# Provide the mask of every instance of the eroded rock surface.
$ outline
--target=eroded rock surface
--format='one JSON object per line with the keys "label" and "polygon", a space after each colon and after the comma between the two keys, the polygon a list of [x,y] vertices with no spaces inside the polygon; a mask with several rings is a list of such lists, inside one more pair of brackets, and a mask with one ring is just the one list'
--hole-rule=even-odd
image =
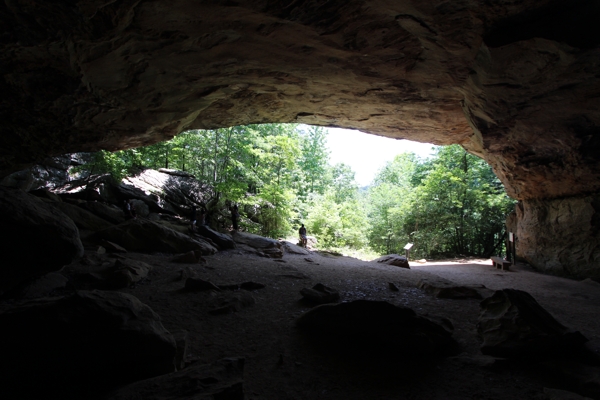
{"label": "eroded rock surface", "polygon": [[535,200],[526,200],[520,203],[515,207],[515,211],[507,220],[507,228],[516,234],[517,255],[533,265],[541,271],[563,276],[600,278],[600,269],[598,263],[600,259],[600,195],[589,195],[585,196],[545,201]]}
{"label": "eroded rock surface", "polygon": [[497,291],[490,297],[481,302],[481,313],[478,320],[477,329],[483,341],[481,348],[482,353],[500,357],[527,357],[531,356],[546,357],[553,356],[557,354],[566,354],[575,350],[580,350],[587,339],[579,332],[571,330],[561,324],[550,314],[529,294],[523,291],[514,289],[506,289]]}

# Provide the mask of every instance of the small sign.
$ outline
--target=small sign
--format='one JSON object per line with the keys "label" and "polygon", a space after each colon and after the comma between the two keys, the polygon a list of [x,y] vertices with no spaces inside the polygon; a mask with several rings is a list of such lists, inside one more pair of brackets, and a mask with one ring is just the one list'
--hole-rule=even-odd
{"label": "small sign", "polygon": [[413,243],[407,243],[404,247],[405,250],[409,250],[413,247]]}
{"label": "small sign", "polygon": [[514,234],[513,232],[509,232],[509,240],[510,242],[514,242]]}

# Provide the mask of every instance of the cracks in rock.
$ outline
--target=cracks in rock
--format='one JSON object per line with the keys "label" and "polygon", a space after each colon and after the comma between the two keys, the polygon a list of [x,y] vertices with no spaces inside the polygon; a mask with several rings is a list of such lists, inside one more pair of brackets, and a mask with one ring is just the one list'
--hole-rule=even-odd
{"label": "cracks in rock", "polygon": [[430,26],[420,19],[412,15],[408,14],[399,14],[395,16],[395,20],[406,19],[411,20],[417,23],[422,27],[424,28],[432,34],[436,36],[438,35],[436,31],[429,27]]}

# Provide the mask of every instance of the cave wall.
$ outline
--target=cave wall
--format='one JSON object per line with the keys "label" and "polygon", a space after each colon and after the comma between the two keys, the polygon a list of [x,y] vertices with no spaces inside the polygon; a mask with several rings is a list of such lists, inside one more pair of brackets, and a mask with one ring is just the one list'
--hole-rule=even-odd
{"label": "cave wall", "polygon": [[517,257],[527,262],[543,272],[556,275],[580,278],[600,278],[600,270],[598,266],[600,262],[600,194],[585,196],[564,198],[549,200],[525,200],[517,204],[514,211],[507,219],[507,228],[516,234]]}
{"label": "cave wall", "polygon": [[[223,127],[250,123],[291,122],[359,129],[368,133],[444,145],[457,143],[488,161],[512,197],[523,201],[520,252],[541,270],[549,263],[569,271],[574,262],[587,271],[600,268],[594,256],[564,257],[546,240],[533,240],[554,233],[554,240],[578,218],[576,212],[555,221],[551,230],[526,222],[540,217],[537,210],[553,208],[557,201],[591,210],[580,199],[597,196],[600,189],[600,36],[595,25],[600,16],[600,2],[591,0],[453,1],[368,0],[210,1],[72,0],[56,4],[34,0],[8,0],[0,4],[0,22],[5,29],[0,36],[0,177],[50,156],[73,152],[130,148],[165,140],[186,129]],[[592,229],[573,240],[573,253],[592,254],[599,241]]]}

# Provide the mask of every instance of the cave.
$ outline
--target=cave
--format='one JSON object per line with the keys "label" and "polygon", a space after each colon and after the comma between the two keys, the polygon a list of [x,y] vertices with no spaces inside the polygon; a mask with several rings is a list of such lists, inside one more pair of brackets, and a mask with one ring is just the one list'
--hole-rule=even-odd
{"label": "cave", "polygon": [[2,81],[0,168],[2,176],[49,156],[78,151],[112,150],[136,147],[168,139],[185,130],[270,122],[290,122],[357,129],[372,134],[444,145],[456,143],[488,161],[510,195],[520,201],[510,226],[519,239],[519,256],[543,272],[580,277],[600,277],[597,206],[599,183],[599,114],[598,35],[594,26],[600,12],[597,2],[581,0],[573,2],[547,1],[484,3],[466,1],[454,2],[313,1],[205,2],[180,1],[167,5],[154,1],[99,2],[75,1],[58,5],[39,2],[5,2],[0,9],[0,16],[4,29],[1,40]]}
{"label": "cave", "polygon": [[[0,178],[56,155],[77,152],[126,149],[164,141],[188,129],[208,129],[269,122],[296,123],[354,129],[371,134],[443,145],[458,144],[489,163],[511,197],[519,201],[506,226],[518,237],[517,256],[545,274],[600,279],[600,38],[596,24],[600,16],[600,5],[594,0],[451,1],[371,0],[202,1],[180,0],[168,2],[131,0],[115,1],[75,0],[58,3],[52,2],[11,0],[0,3],[0,21],[4,28],[0,38]],[[75,251],[49,263],[62,264],[79,253]],[[10,241],[2,243],[5,255],[12,252]]]}

